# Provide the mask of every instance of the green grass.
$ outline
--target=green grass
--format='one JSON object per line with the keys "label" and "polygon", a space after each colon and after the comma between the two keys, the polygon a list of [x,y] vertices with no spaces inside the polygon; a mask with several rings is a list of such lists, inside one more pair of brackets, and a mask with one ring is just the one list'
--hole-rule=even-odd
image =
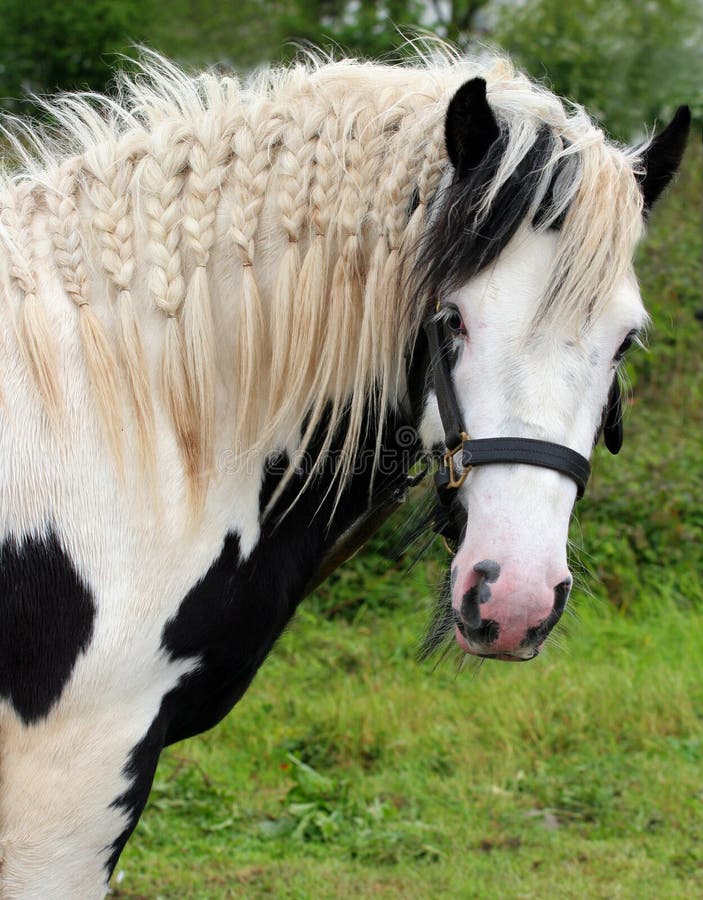
{"label": "green grass", "polygon": [[531,666],[484,666],[456,677],[452,667],[441,667],[432,674],[412,661],[412,649],[423,622],[423,612],[371,617],[362,622],[327,621],[303,610],[236,711],[217,730],[171,749],[163,757],[148,809],[120,863],[124,875],[119,898],[266,896],[301,898],[360,896],[437,897],[686,897],[703,892],[703,665],[703,616],[668,607],[640,621],[607,607],[583,611],[562,645]]}
{"label": "green grass", "polygon": [[411,572],[386,558],[389,529],[306,603],[234,713],[215,729],[164,753],[147,810],[118,866],[117,898],[322,898],[381,897],[424,898],[682,898],[703,896],[703,570],[701,325],[693,314],[701,306],[700,161],[693,153],[675,190],[658,212],[638,265],[653,323],[650,352],[632,361],[635,396],[627,415],[625,448],[618,459],[599,451],[593,480],[573,531],[585,573],[560,636],[539,660],[529,665],[468,665],[458,677],[450,661],[433,672],[413,660],[432,594],[447,562],[437,550]]}

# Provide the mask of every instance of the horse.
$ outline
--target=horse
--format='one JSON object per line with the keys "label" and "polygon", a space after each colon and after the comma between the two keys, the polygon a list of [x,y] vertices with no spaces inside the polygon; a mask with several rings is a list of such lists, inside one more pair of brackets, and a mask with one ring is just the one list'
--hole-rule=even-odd
{"label": "horse", "polygon": [[454,546],[450,589],[428,642],[455,641],[466,654],[516,661],[536,656],[566,605],[571,585],[565,550],[570,512],[588,477],[588,458],[605,413],[610,444],[618,445],[618,417],[608,413],[619,363],[647,322],[631,261],[651,209],[680,164],[691,115],[682,106],[666,128],[637,149],[612,144],[580,107],[565,103],[496,55],[474,61],[442,48],[393,64],[311,58],[242,79],[215,73],[188,75],[157,55],[146,56],[137,74],[120,76],[114,99],[72,94],[46,102],[55,126],[5,125],[14,165],[5,169],[0,188],[0,526],[0,881],[5,898],[99,898],[143,809],[162,748],[212,727],[238,702],[305,594],[403,498],[422,460],[437,459],[438,529]]}

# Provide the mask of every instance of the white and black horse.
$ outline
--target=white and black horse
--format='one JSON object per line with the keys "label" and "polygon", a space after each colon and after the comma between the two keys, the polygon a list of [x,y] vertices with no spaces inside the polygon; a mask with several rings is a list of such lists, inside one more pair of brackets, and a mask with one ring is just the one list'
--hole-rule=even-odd
{"label": "white and black horse", "polygon": [[644,149],[629,151],[609,143],[582,110],[569,108],[498,59],[475,63],[444,54],[396,67],[340,61],[267,72],[250,83],[209,75],[189,77],[155,57],[135,81],[123,80],[118,102],[71,96],[50,104],[59,126],[53,137],[26,130],[14,138],[22,168],[3,179],[0,194],[0,892],[4,898],[102,898],[116,861],[143,808],[162,747],[214,726],[237,702],[307,591],[405,493],[408,469],[425,453],[439,454],[440,529],[456,539],[450,604],[435,624],[431,645],[449,635],[471,654],[511,659],[534,657],[566,604],[571,582],[565,552],[569,518],[622,356],[647,321],[632,270],[632,254],[649,210],[678,167],[690,120],[685,107]]}

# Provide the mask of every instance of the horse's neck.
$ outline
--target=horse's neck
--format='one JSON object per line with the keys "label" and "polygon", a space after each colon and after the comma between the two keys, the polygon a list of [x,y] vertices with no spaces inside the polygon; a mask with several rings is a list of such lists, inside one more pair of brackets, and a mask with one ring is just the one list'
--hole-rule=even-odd
{"label": "horse's neck", "polygon": [[[332,431],[350,407],[350,438],[341,452],[348,467],[360,446],[365,405],[381,377],[383,404],[392,402],[403,344],[401,305],[395,291],[403,268],[402,242],[408,232],[414,240],[438,174],[439,144],[432,129],[420,139],[422,126],[406,103],[392,103],[381,118],[374,91],[357,86],[347,103],[342,87],[319,98],[307,87],[287,109],[284,97],[262,101],[255,111],[242,109],[192,124],[181,118],[156,124],[150,133],[101,142],[45,174],[40,183],[10,190],[3,205],[10,289],[19,294],[20,333],[31,374],[51,418],[57,421],[64,388],[55,346],[69,321],[79,322],[83,357],[104,437],[117,460],[136,453],[144,467],[155,469],[166,424],[179,449],[192,501],[226,453],[240,463],[250,455],[260,463],[268,451],[293,450],[304,419],[321,426],[327,404],[332,403]],[[428,163],[418,168],[419,147],[429,152]],[[420,203],[407,224],[413,190]],[[304,112],[299,103],[313,99]]]}
{"label": "horse's neck", "polygon": [[[339,485],[337,462],[344,439],[343,434],[332,441],[328,454],[316,477],[308,480],[306,467],[314,465],[315,454],[325,442],[323,436],[317,437],[304,464],[288,482],[261,525],[261,541],[286,542],[296,549],[295,554],[301,565],[301,579],[306,591],[317,585],[366,542],[405,497],[408,469],[416,462],[421,450],[415,427],[404,410],[395,411],[384,420],[380,454],[376,453],[377,432],[374,414],[367,410],[363,442],[355,459],[351,476],[345,485]],[[288,460],[282,456],[268,459],[260,499],[262,510],[270,506],[271,498],[276,497],[283,473],[287,471]]]}

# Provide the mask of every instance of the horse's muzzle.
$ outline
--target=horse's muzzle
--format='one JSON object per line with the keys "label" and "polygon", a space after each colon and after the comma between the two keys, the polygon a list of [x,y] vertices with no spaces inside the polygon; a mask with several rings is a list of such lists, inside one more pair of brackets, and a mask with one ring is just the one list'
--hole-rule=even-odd
{"label": "horse's muzzle", "polygon": [[489,560],[475,564],[457,608],[455,596],[454,601],[454,616],[457,642],[467,652],[477,656],[510,661],[526,661],[538,655],[545,640],[561,617],[567,602],[572,582],[570,574],[552,589],[526,585],[501,572],[500,565]]}

